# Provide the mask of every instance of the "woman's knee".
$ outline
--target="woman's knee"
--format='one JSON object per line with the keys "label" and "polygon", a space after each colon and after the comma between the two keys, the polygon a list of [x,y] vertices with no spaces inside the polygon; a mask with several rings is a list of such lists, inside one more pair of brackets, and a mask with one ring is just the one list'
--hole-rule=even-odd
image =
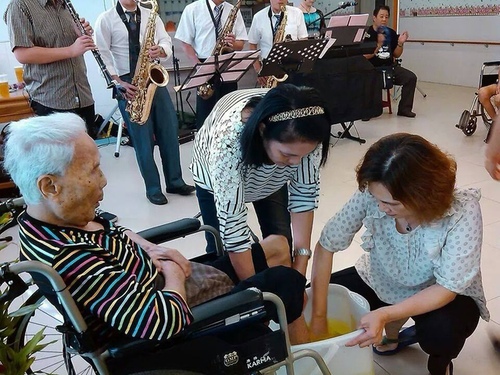
{"label": "woman's knee", "polygon": [[270,267],[281,265],[291,267],[290,247],[287,239],[285,236],[281,235],[272,234],[263,239],[260,243],[265,253],[267,262]]}

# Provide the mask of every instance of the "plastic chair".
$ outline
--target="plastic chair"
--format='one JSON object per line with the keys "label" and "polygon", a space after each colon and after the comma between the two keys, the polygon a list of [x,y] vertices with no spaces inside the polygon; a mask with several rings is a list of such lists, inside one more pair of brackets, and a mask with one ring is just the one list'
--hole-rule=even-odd
{"label": "plastic chair", "polygon": [[385,90],[386,96],[386,100],[382,99],[382,107],[384,108],[388,108],[389,112],[387,113],[392,114],[392,113],[391,94],[390,89],[383,89],[383,93]]}

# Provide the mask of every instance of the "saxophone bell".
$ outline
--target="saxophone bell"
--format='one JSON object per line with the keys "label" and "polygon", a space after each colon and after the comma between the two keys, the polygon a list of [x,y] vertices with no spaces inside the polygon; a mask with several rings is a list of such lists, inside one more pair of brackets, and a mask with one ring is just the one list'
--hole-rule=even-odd
{"label": "saxophone bell", "polygon": [[169,81],[169,76],[168,72],[165,67],[158,63],[154,63],[150,65],[149,72],[149,78],[153,84],[159,87],[166,87]]}

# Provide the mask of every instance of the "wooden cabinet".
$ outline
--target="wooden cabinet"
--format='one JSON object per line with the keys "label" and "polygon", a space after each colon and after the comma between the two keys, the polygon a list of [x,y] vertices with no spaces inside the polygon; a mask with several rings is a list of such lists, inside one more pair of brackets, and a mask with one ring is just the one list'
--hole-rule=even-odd
{"label": "wooden cabinet", "polygon": [[29,104],[29,99],[28,94],[23,91],[25,90],[18,90],[18,91],[11,93],[9,98],[0,98],[0,123],[4,123],[14,121],[25,118],[33,116],[34,114]]}

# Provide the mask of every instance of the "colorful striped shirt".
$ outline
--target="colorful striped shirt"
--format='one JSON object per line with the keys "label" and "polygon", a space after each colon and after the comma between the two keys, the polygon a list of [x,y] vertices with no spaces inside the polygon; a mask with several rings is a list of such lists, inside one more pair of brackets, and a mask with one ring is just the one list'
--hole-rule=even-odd
{"label": "colorful striped shirt", "polygon": [[152,261],[143,249],[135,243],[125,234],[126,228],[115,226],[110,222],[96,217],[95,221],[103,225],[104,229],[91,232],[71,227],[62,227],[42,222],[31,217],[25,212],[19,217],[21,260],[36,260],[48,265],[58,272],[66,284],[90,329],[97,338],[108,340],[125,336],[153,340],[164,340],[181,331],[184,327],[192,322],[193,317],[187,304],[181,295],[174,291],[156,290],[154,281],[158,273]]}
{"label": "colorful striped shirt", "polygon": [[250,233],[247,223],[247,209],[245,203],[252,202],[265,198],[279,190],[284,184],[288,184],[289,196],[288,210],[292,212],[307,212],[317,208],[319,193],[319,171],[321,156],[321,145],[302,159],[299,165],[290,166],[264,165],[257,167],[243,166],[241,159],[240,138],[244,125],[241,121],[241,110],[252,97],[265,95],[268,89],[249,89],[235,91],[224,96],[216,105],[197,134],[194,142],[192,162],[190,166],[195,184],[213,193],[220,225],[219,229],[226,251],[245,252],[251,245]]}

